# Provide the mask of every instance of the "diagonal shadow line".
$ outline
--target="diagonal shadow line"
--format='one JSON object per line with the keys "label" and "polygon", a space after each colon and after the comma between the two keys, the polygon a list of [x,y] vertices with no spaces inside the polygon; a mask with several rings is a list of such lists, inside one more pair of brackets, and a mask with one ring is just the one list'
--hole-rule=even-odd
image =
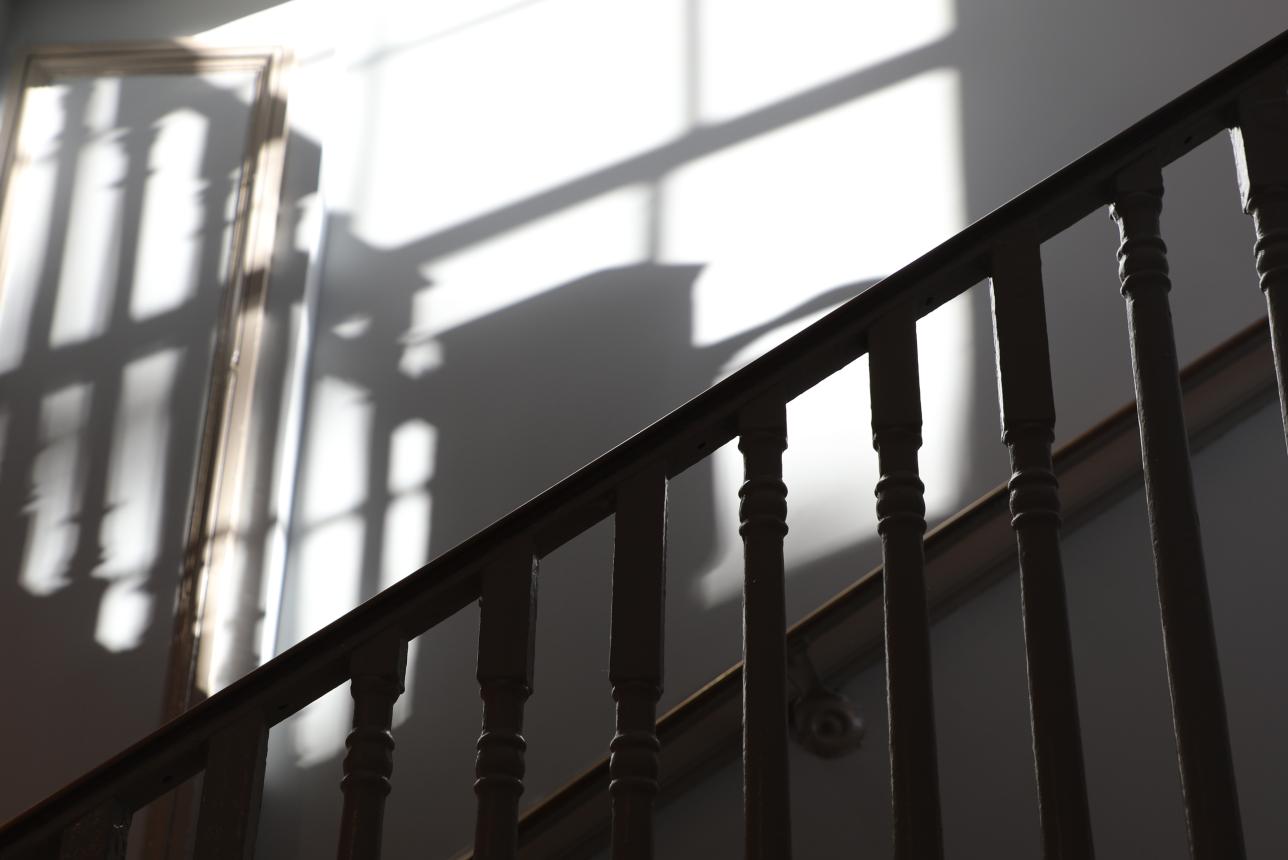
{"label": "diagonal shadow line", "polygon": [[456,225],[402,246],[398,250],[415,252],[427,260],[444,256],[630,184],[655,182],[681,166],[842,105],[901,82],[923,71],[950,64],[955,55],[948,37],[732,119],[696,128],[674,141]]}
{"label": "diagonal shadow line", "polygon": [[[376,377],[383,368],[373,368],[370,374],[343,361],[323,361],[320,365],[322,374],[369,391],[375,382],[398,390],[400,396],[373,400],[372,438],[386,440],[394,426],[406,419],[421,416],[423,381],[406,378],[397,373]],[[872,286],[877,280],[864,280],[834,287],[781,313],[773,318],[720,342],[694,350],[695,354],[706,353],[715,357],[707,363],[718,367],[723,365],[752,341],[779,327],[832,308]],[[373,460],[368,465],[368,488],[363,500],[296,526],[298,535],[309,534],[354,517],[360,517],[369,524],[365,534],[379,534],[383,515],[394,496],[383,481],[388,471],[388,445],[374,446]],[[381,557],[377,548],[368,548],[363,561],[363,595],[377,593]],[[432,482],[428,480],[412,489],[420,490],[431,489]]]}

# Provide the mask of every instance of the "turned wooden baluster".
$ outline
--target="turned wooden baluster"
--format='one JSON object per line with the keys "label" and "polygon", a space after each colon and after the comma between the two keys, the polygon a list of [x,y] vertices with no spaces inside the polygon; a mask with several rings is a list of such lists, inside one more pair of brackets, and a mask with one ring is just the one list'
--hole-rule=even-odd
{"label": "turned wooden baluster", "polygon": [[244,716],[212,737],[209,742],[196,835],[195,860],[249,860],[253,857],[262,795],[268,733],[268,725],[261,715],[253,713]]}
{"label": "turned wooden baluster", "polygon": [[532,690],[536,601],[536,560],[528,542],[519,541],[503,550],[482,572],[478,665],[477,674],[483,702],[483,729],[477,744],[475,791],[478,803],[474,855],[475,860],[513,860],[517,855],[517,826],[518,802],[523,790],[525,740],[522,735],[524,705]]}
{"label": "turned wooden baluster", "polygon": [[339,860],[367,860],[380,857],[386,799],[391,790],[394,743],[392,725],[394,704],[404,690],[408,644],[398,632],[391,632],[356,649],[350,659],[351,694],[354,701],[352,729],[346,741],[347,752],[343,762],[342,792],[344,797],[338,853]]}
{"label": "turned wooden baluster", "polygon": [[[112,802],[93,810],[64,831],[58,843],[56,855],[57,860],[126,860],[127,841],[131,815],[122,805]],[[48,856],[42,852],[41,857]]]}
{"label": "turned wooden baluster", "polygon": [[1142,461],[1178,753],[1191,853],[1196,860],[1238,860],[1245,855],[1215,638],[1203,558],[1168,297],[1170,286],[1166,248],[1159,231],[1163,189],[1161,170],[1156,162],[1145,160],[1116,177],[1111,212],[1123,238],[1119,251],[1121,287],[1126,301],[1142,450]]}
{"label": "turned wooden baluster", "polygon": [[1256,236],[1254,248],[1257,270],[1267,306],[1285,433],[1288,439],[1288,97],[1283,69],[1277,69],[1257,81],[1242,94],[1237,105],[1237,125],[1231,131],[1243,208],[1253,219]]}
{"label": "turned wooden baluster", "polygon": [[880,477],[876,487],[878,526],[883,551],[884,625],[895,859],[906,860],[943,857],[937,769],[929,635],[925,588],[923,536],[925,531],[923,486],[918,473],[917,452],[921,445],[921,416],[915,315],[900,311],[878,322],[868,335],[873,444],[878,453]]}
{"label": "turned wooden baluster", "polygon": [[650,860],[653,856],[653,801],[658,791],[658,757],[660,748],[656,732],[656,705],[662,690],[665,594],[666,477],[660,466],[647,470],[623,483],[617,495],[610,650],[610,680],[616,705],[616,734],[610,746],[610,792],[612,807],[612,857],[616,860]]}
{"label": "turned wooden baluster", "polygon": [[740,532],[744,545],[745,570],[744,585],[743,759],[746,856],[755,860],[789,860],[791,853],[787,736],[786,624],[783,541],[786,534],[786,487],[782,480],[782,454],[787,445],[785,404],[764,400],[744,409],[739,419],[739,450],[743,453],[745,481],[740,489]]}
{"label": "turned wooden baluster", "polygon": [[1001,407],[1002,439],[1009,449],[1013,473],[1009,483],[1012,523],[1017,540],[1034,750],[1045,858],[1068,860],[1093,856],[1063,571],[1059,545],[1060,501],[1051,453],[1055,421],[1039,245],[1034,239],[1000,245],[993,254],[991,287]]}

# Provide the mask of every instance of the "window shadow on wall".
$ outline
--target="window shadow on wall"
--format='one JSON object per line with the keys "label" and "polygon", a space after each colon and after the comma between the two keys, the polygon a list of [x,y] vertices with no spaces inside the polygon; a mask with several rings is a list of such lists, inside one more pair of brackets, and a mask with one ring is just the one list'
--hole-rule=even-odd
{"label": "window shadow on wall", "polygon": [[[871,285],[866,279],[838,286],[728,339],[695,346],[695,289],[707,261],[678,264],[653,260],[591,271],[541,288],[518,301],[442,331],[429,348],[409,340],[423,295],[436,289],[431,264],[627,187],[654,188],[683,167],[848,104],[928,70],[952,66],[959,56],[950,39],[805,90],[730,121],[701,126],[677,140],[394,247],[375,247],[352,220],[334,215],[327,228],[326,287],[320,307],[282,641],[288,645],[431,557],[435,557],[708,387],[743,349],[770,332],[834,306]],[[612,731],[612,706],[606,674],[612,525],[603,523],[542,562],[535,693],[528,710],[529,767],[525,803],[539,800],[605,753]],[[396,775],[385,839],[390,856],[448,854],[467,842],[473,819],[473,753],[480,720],[474,669],[478,613],[469,609],[414,642],[406,696],[400,705]],[[668,574],[668,706],[736,660],[740,645],[738,600],[702,601],[700,583],[715,559],[719,538],[737,524],[722,520],[710,459],[671,484]],[[339,810],[336,782],[349,710],[347,691],[342,689],[280,731],[273,750],[260,852],[265,856],[306,856],[329,849],[335,829],[317,810]],[[801,609],[869,571],[879,556],[876,535],[856,528],[848,545],[788,572]],[[968,451],[997,444],[996,409],[989,398],[982,404],[969,395],[960,433]],[[977,457],[962,465],[962,486],[976,487],[993,462]],[[986,304],[971,298],[971,322],[989,332]],[[983,392],[992,392],[991,358],[985,350],[980,357]],[[418,460],[400,449],[404,438],[433,453]],[[868,433],[859,427],[852,444],[870,450]],[[989,487],[1006,477],[1004,465],[984,479]]]}
{"label": "window shadow on wall", "polygon": [[[953,52],[941,44],[798,94],[727,123],[700,128],[679,141],[400,247],[374,248],[341,216],[329,222],[327,286],[319,313],[311,395],[315,407],[328,381],[358,402],[360,418],[316,464],[323,485],[357,474],[355,501],[298,527],[293,574],[286,596],[285,639],[308,632],[290,618],[325,591],[335,616],[456,543],[705,389],[755,339],[865,290],[870,280],[836,287],[734,336],[705,346],[694,346],[694,287],[705,265],[649,262],[592,271],[444,333],[424,365],[409,367],[407,336],[428,263],[629,184],[652,183],[687,164],[850,102],[926,69],[951,64]],[[219,308],[216,285],[230,177],[225,164],[203,162],[198,290],[164,315],[139,323],[129,309],[154,129],[172,109],[192,111],[208,119],[207,154],[238,148],[222,118],[241,106],[232,95],[212,88],[175,104],[132,98],[127,87],[118,106],[117,128],[126,165],[106,323],[98,335],[74,348],[49,344],[67,253],[65,229],[52,231],[27,328],[30,336],[23,362],[1,381],[8,410],[0,488],[0,529],[16,538],[3,544],[4,602],[17,619],[0,633],[0,645],[39,655],[16,684],[16,700],[62,702],[58,721],[32,713],[33,732],[48,733],[43,744],[20,732],[31,773],[43,770],[51,789],[73,775],[41,767],[37,750],[84,740],[85,751],[66,750],[75,771],[151,729],[167,647],[209,357],[209,324]],[[603,751],[611,734],[611,707],[604,672],[610,532],[602,526],[553,556],[544,567],[539,660],[538,686],[531,713],[531,798],[540,797]],[[409,812],[427,796],[436,797],[432,844],[454,847],[473,806],[469,786],[478,715],[473,669],[475,615],[467,611],[421,641],[406,697],[410,718],[400,729],[400,780],[391,827],[409,837],[389,840],[410,850],[420,821]],[[154,528],[155,557],[146,569],[130,572],[151,611],[128,646],[109,650],[95,638],[110,584],[103,578],[116,441],[129,418],[121,383],[128,363],[163,353],[176,355],[176,375],[156,411],[167,433]],[[720,641],[702,654],[672,654],[672,701],[732,661],[738,650],[738,602],[700,607],[692,597],[713,556],[719,527],[710,460],[677,479],[671,496],[670,623],[675,642]],[[70,513],[51,525],[74,532],[74,542],[48,593],[34,594],[19,583],[40,503],[40,456],[53,448],[42,412],[50,396],[73,384],[85,390],[84,416],[73,428],[78,489]],[[313,850],[313,810],[338,807],[339,748],[333,744],[317,761],[279,742],[274,751],[275,784],[291,797],[269,797],[264,856],[305,856]],[[72,91],[65,106],[68,123],[57,154],[54,225],[69,224],[88,96]],[[876,558],[876,535],[855,534],[852,546],[798,573],[833,584],[864,574]],[[409,426],[433,429],[429,436],[412,436],[428,464],[424,479],[404,487],[393,453],[399,431]],[[292,171],[317,171],[317,147],[295,147]],[[259,608],[248,606],[232,639],[242,644],[251,636]],[[93,710],[94,732],[76,732],[81,714]],[[66,708],[68,688],[83,694],[85,708]],[[320,533],[320,556],[309,557],[308,540]],[[350,537],[328,544],[328,528]],[[405,505],[420,492],[424,506]],[[262,436],[276,435],[269,417]]]}
{"label": "window shadow on wall", "polygon": [[[318,320],[303,484],[283,633],[288,644],[484,526],[706,388],[755,337],[863,290],[868,280],[837,287],[734,337],[698,347],[693,344],[693,290],[708,261],[680,264],[651,261],[591,270],[444,332],[429,353],[408,340],[419,295],[434,288],[425,265],[628,185],[650,185],[688,164],[862,98],[929,69],[952,68],[961,73],[964,167],[970,216],[996,205],[1017,149],[1042,171],[1056,165],[1041,146],[1004,148],[997,132],[1003,116],[1028,100],[1049,97],[1012,72],[1029,62],[1024,42],[986,24],[1007,13],[980,2],[964,31],[869,69],[861,69],[730,121],[705,126],[660,147],[396,247],[375,247],[342,215],[329,222],[326,277]],[[100,338],[80,346],[76,364],[46,343],[61,282],[56,264],[41,275],[24,364],[0,377],[7,417],[0,474],[0,603],[14,620],[0,626],[0,647],[34,656],[9,692],[17,702],[60,702],[59,714],[25,710],[9,761],[58,785],[74,774],[52,772],[39,751],[61,743],[71,760],[113,751],[151,728],[170,627],[168,619],[191,483],[191,459],[209,358],[204,323],[214,316],[216,297],[202,289],[150,329],[137,325],[127,312],[132,250],[117,260],[109,322]],[[611,704],[605,672],[611,528],[605,524],[555,554],[543,564],[536,694],[531,705],[529,802],[550,791],[605,750],[611,734]],[[466,842],[472,818],[472,766],[479,711],[473,671],[477,613],[465,611],[419,641],[404,702],[388,838],[390,856],[452,851]],[[114,427],[121,419],[123,365],[165,351],[178,355],[175,381],[163,410],[168,428],[156,560],[136,575],[154,610],[130,648],[109,651],[94,639],[105,593],[103,534],[114,505],[108,489]],[[689,649],[668,654],[671,702],[728,664],[739,648],[736,599],[701,607],[692,595],[715,551],[717,481],[708,462],[676,478],[671,494],[670,637]],[[307,716],[275,731],[261,857],[312,856],[332,850],[347,696],[341,689],[312,752],[299,741],[309,732]],[[84,476],[73,516],[57,523],[76,532],[56,589],[38,596],[18,585],[33,521],[39,458],[53,443],[42,436],[42,408],[49,396],[73,384],[86,386],[85,415],[76,432]],[[961,432],[967,450],[988,452],[963,464],[964,501],[1007,477],[997,429],[987,299],[977,289],[967,300],[976,345]],[[148,171],[148,130],[172,108],[183,107],[215,120],[239,105],[229,94],[213,90],[180,105],[122,101],[119,116],[130,175],[122,186],[130,208],[144,205],[131,191]],[[855,533],[852,543],[791,572],[793,588],[826,592],[869,570],[876,556],[875,535]],[[206,163],[200,284],[212,283],[226,194],[222,167]],[[1005,762],[1028,769],[1026,712],[1012,680],[984,675],[973,679],[976,694],[1003,700],[1019,753]],[[73,122],[59,150],[56,224],[66,224],[80,138]],[[305,141],[292,149],[288,170],[301,177],[317,173],[318,147]],[[310,482],[324,490],[345,486],[342,500],[309,510]],[[260,607],[248,605],[232,641],[252,639]],[[842,767],[885,768],[879,748]],[[303,269],[302,257],[277,260],[274,278]],[[1112,245],[1105,245],[1106,290],[1114,301]],[[117,240],[122,250],[138,247],[131,226]],[[84,691],[83,708],[67,708],[68,690]],[[47,259],[65,260],[55,233]],[[82,714],[93,713],[97,728],[83,732]],[[342,403],[334,414],[321,410],[329,396]],[[1073,300],[1053,313],[1083,313]],[[276,436],[270,415],[263,436]],[[404,444],[419,456],[399,457]]]}
{"label": "window shadow on wall", "polygon": [[[1050,52],[1046,62],[1082,68],[1061,52],[1098,41],[1096,18],[1064,21],[1080,38],[1064,40],[1037,21],[1015,20],[1004,3],[961,3],[962,29],[939,41],[873,68],[862,69],[730,121],[697,128],[678,139],[392,249],[371,247],[344,219],[333,224],[314,378],[352,406],[337,409],[360,435],[363,467],[342,477],[356,502],[300,522],[289,605],[299,607],[329,586],[346,590],[341,605],[369,596],[387,581],[390,517],[404,490],[391,487],[389,439],[408,421],[434,427],[432,468],[424,479],[426,532],[417,550],[435,556],[708,385],[737,344],[695,348],[684,327],[693,322],[681,294],[691,292],[707,261],[682,265],[649,263],[593,271],[445,333],[414,380],[404,366],[409,324],[427,264],[630,185],[651,186],[673,170],[863,97],[932,68],[955,68],[961,77],[962,142],[968,216],[977,217],[1136,118],[1151,104],[1104,129],[1084,127],[1116,82],[1070,75],[1066,120],[1011,141],[1015,113],[1052,96],[1049,87],[1021,72],[1035,63],[1034,45]],[[602,525],[542,562],[536,691],[528,710],[529,776],[525,803],[542,797],[602,753],[613,730],[605,662],[612,528]],[[473,672],[476,616],[464,612],[420,640],[405,697],[407,722],[400,724],[388,839],[390,852],[451,851],[467,842],[474,810],[470,786],[478,713]],[[945,783],[960,789],[980,772],[962,767],[987,737],[988,766],[1006,788],[993,794],[957,790],[945,803],[950,837],[1008,855],[1037,846],[1022,660],[968,666],[948,686],[940,711],[950,723],[966,712],[963,702],[988,702],[946,733]],[[1076,407],[1061,410],[1060,436],[1067,439],[1131,395],[1125,345],[1090,357],[1066,344],[1101,321],[1106,303],[1120,319],[1111,226],[1097,234],[1080,225],[1077,245],[1050,247],[1053,336],[1063,357],[1080,356],[1077,367],[1057,364],[1057,398],[1072,392]],[[708,464],[677,478],[672,487],[672,534],[694,533],[693,542],[672,541],[668,635],[686,649],[668,653],[669,703],[692,688],[676,678],[701,681],[730,662],[738,643],[736,600],[698,607],[691,594],[712,556],[715,484]],[[265,828],[265,852],[304,856],[334,841],[312,818],[316,809],[339,808],[333,780],[339,769],[338,737],[349,703],[339,694],[329,727],[299,733],[324,737],[321,755],[279,747],[277,793],[269,802],[283,817]],[[998,434],[988,297],[978,288],[965,300],[974,344],[959,431],[970,454],[959,475],[963,503],[1003,481],[1009,474]],[[863,809],[864,838],[889,832],[884,753],[879,744],[835,767],[864,772],[862,794],[847,799],[847,808]],[[790,573],[793,588],[843,582],[869,570],[876,553],[875,536],[856,533],[851,544]],[[1149,714],[1162,717],[1147,757],[1151,767],[1171,755],[1161,672],[1140,681]],[[1022,654],[1019,605],[988,636]],[[339,442],[317,461],[325,485],[346,454]],[[811,831],[817,856],[827,856],[830,822]],[[1111,742],[1097,748],[1101,765],[1123,753]],[[361,570],[361,584],[337,580],[336,569]],[[1085,382],[1098,376],[1122,379],[1123,388]],[[325,432],[326,414],[314,412],[313,432]],[[1164,768],[1150,775],[1164,784],[1173,772]],[[870,723],[885,719],[879,708],[868,709]],[[1114,41],[1106,50],[1140,50]]]}
{"label": "window shadow on wall", "polygon": [[[328,228],[328,287],[320,308],[313,380],[335,380],[362,403],[361,431],[319,466],[362,475],[356,503],[335,511],[335,521],[356,534],[356,557],[334,556],[316,567],[298,556],[286,601],[288,614],[329,589],[348,609],[707,388],[756,338],[859,293],[870,280],[837,287],[713,345],[693,345],[694,286],[705,265],[648,262],[592,271],[443,334],[430,365],[409,373],[407,334],[426,263],[628,184],[655,181],[688,163],[842,105],[946,60],[938,48],[833,81],[726,124],[705,128],[661,150],[581,178],[399,248],[373,248],[340,216]],[[53,346],[49,338],[61,292],[73,193],[86,139],[87,94],[72,89],[64,106],[68,120],[55,157],[55,201],[22,362],[0,379],[7,412],[0,503],[4,603],[16,620],[2,627],[0,645],[35,655],[12,691],[18,701],[61,703],[57,720],[34,710],[16,735],[15,769],[45,776],[48,790],[153,727],[165,659],[209,361],[210,325],[218,310],[218,272],[230,186],[228,164],[202,162],[197,291],[164,313],[140,322],[130,310],[154,131],[172,109],[193,112],[208,119],[207,154],[240,149],[224,118],[242,106],[231,94],[212,88],[171,104],[132,96],[126,87],[115,121],[127,173],[119,181],[121,198],[103,329],[76,346]],[[608,533],[602,526],[548,560],[543,578],[541,663],[565,670],[557,675],[540,668],[530,733],[544,742],[533,750],[530,798],[539,796],[570,775],[569,764],[601,753],[612,731],[584,732],[575,712],[605,720],[611,705],[602,676],[607,631]],[[478,721],[473,674],[474,614],[464,613],[422,642],[409,684],[410,720],[400,734],[401,765],[399,798],[437,796],[435,843],[454,845],[471,807],[468,773]],[[159,455],[153,561],[127,575],[150,610],[127,644],[108,649],[96,636],[112,584],[105,579],[118,443],[131,417],[122,382],[128,364],[161,354],[176,356],[173,380],[152,410],[165,437]],[[672,659],[675,677],[698,682],[728,664],[737,651],[738,605],[728,600],[699,612],[692,599],[696,582],[712,560],[718,527],[711,464],[707,461],[677,479],[672,495],[672,635],[688,643],[719,634],[722,645],[695,659]],[[77,488],[68,510],[48,524],[75,537],[39,595],[20,583],[43,503],[40,463],[61,441],[48,434],[48,399],[71,385],[84,392],[84,407],[70,431]],[[339,749],[302,766],[278,746],[274,765],[289,770],[290,800],[269,803],[265,851],[273,856],[305,856],[312,809],[338,805]],[[429,500],[406,567],[391,562],[389,546],[407,543],[392,514],[403,499],[392,451],[398,431],[409,425],[432,428],[429,475],[413,488]],[[855,534],[854,547],[830,559],[828,578],[850,579],[870,569],[876,536]],[[317,171],[316,147],[297,146],[291,171]],[[39,751],[62,744],[72,773],[47,767]],[[247,611],[234,640],[247,640],[258,612]],[[593,693],[566,678],[578,675],[601,682]],[[323,518],[307,523],[310,533],[332,526]],[[93,712],[96,729],[83,731],[82,715]],[[68,707],[68,689],[82,697],[83,707]],[[442,792],[444,778],[464,791]],[[269,417],[261,435],[276,435]]]}
{"label": "window shadow on wall", "polygon": [[[32,100],[27,121],[56,123],[24,169],[6,259],[5,330],[9,336],[0,373],[0,647],[12,657],[5,685],[12,702],[2,743],[10,777],[0,789],[0,818],[16,813],[155,728],[162,713],[163,682],[174,632],[173,610],[180,578],[217,323],[229,261],[232,215],[246,144],[250,108],[234,92],[194,78],[68,78]],[[289,312],[289,280],[302,276],[301,259],[278,260],[279,293],[269,299],[267,328],[280,328]],[[250,449],[271,460],[277,415],[265,413]],[[245,587],[254,597],[242,623],[258,629],[259,589],[252,577]],[[263,535],[246,535],[249,570],[258,571]],[[263,492],[251,500],[256,528],[266,528]],[[263,397],[280,399],[280,380],[267,379]],[[244,672],[254,657],[234,650]],[[282,344],[268,344],[268,362]],[[318,157],[298,154],[299,166]]]}

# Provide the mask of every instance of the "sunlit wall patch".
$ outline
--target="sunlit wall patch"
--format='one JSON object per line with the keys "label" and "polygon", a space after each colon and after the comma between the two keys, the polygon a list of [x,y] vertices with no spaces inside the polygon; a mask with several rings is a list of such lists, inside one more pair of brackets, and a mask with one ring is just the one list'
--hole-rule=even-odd
{"label": "sunlit wall patch", "polygon": [[[229,188],[223,188],[222,200],[208,201],[207,195],[221,191],[218,183],[211,186],[203,166],[207,141],[211,131],[209,118],[194,110],[178,110],[169,112],[155,125],[138,234],[138,259],[130,295],[130,317],[136,320],[146,319],[181,306],[197,290],[205,234],[223,240],[226,234],[223,220]],[[209,250],[221,264],[224,251],[221,241]]]}
{"label": "sunlit wall patch", "polygon": [[[368,466],[366,452],[370,450],[372,410],[369,394],[358,386],[334,377],[324,377],[316,382],[309,409],[309,433],[301,461],[301,478],[292,550],[281,614],[280,650],[289,647],[345,613],[362,599],[361,589],[364,541],[381,537],[371,533],[362,512],[368,496]],[[314,704],[292,722],[291,740],[301,767],[324,761],[342,748],[350,717],[349,698],[331,695]]]}
{"label": "sunlit wall patch", "polygon": [[170,485],[180,477],[167,474],[167,452],[171,444],[174,388],[184,350],[173,347],[128,363],[122,375],[120,396],[109,461],[107,505],[99,533],[104,559],[93,575],[112,583],[103,595],[95,638],[110,651],[130,650],[140,644],[154,609],[148,585],[166,536],[162,531],[164,515],[176,498],[187,500],[188,487]]}
{"label": "sunlit wall patch", "polygon": [[69,125],[61,139],[61,146],[72,149],[64,154],[64,161],[75,165],[64,173],[64,181],[74,177],[64,236],[60,238],[62,251],[56,270],[58,278],[49,344],[55,349],[101,336],[106,330],[116,292],[120,258],[122,204],[130,159],[123,145],[124,132],[117,117],[122,85],[121,78],[103,78],[94,80],[84,79],[65,84],[70,94],[85,94],[84,111],[79,117],[68,116]]}
{"label": "sunlit wall patch", "polygon": [[[361,569],[362,550],[366,529],[360,514],[348,514],[325,522],[298,536],[291,561],[290,588],[284,609],[285,621],[281,647],[288,647],[351,609],[361,598],[357,573]],[[317,701],[292,722],[292,742],[299,765],[305,767],[328,760],[341,750],[351,721],[351,700],[343,686],[336,693]]]}
{"label": "sunlit wall patch", "polygon": [[361,506],[367,497],[367,452],[371,443],[371,402],[369,393],[359,386],[335,377],[324,377],[316,382],[310,407],[309,425],[312,430],[301,462],[302,482],[298,512],[301,525],[307,528],[352,512]]}
{"label": "sunlit wall patch", "polygon": [[956,26],[954,0],[902,0],[898,3],[878,5],[841,0],[690,0],[698,115],[702,122],[722,121],[793,99],[802,99],[816,89],[871,70],[880,64],[899,58],[948,36]]}
{"label": "sunlit wall patch", "polygon": [[964,212],[958,72],[951,69],[933,69],[875,92],[857,93],[852,101],[722,150],[680,168],[664,182],[663,251],[665,262],[706,262],[695,292],[693,342],[700,346],[713,344],[754,326],[836,286],[870,281],[897,269],[963,227]]}
{"label": "sunlit wall patch", "polygon": [[408,419],[395,429],[390,438],[387,488],[391,500],[385,515],[380,588],[390,586],[428,562],[429,545],[430,501],[429,487],[437,453],[437,432],[435,427],[422,419]]}
{"label": "sunlit wall patch", "polygon": [[[429,488],[437,458],[437,428],[422,419],[415,418],[402,422],[390,436],[387,488],[391,498],[386,511],[382,539],[382,565],[380,588],[384,589],[412,573],[429,561],[430,533],[433,500]],[[400,725],[410,718],[415,697],[416,666],[420,652],[420,639],[408,643],[408,663],[404,693],[394,705],[394,726]]]}
{"label": "sunlit wall patch", "polygon": [[[63,85],[30,88],[27,92],[19,128],[17,163],[11,177],[7,206],[23,213],[23,217],[8,219],[8,245],[15,248],[44,248],[50,239],[62,149],[60,141],[67,121],[67,103],[70,87]],[[47,266],[40,254],[8,254],[0,258],[0,373],[7,373],[22,364],[30,341],[42,342],[48,332],[32,330],[33,316]]]}
{"label": "sunlit wall patch", "polygon": [[[486,233],[524,223],[633,181],[634,176],[587,178],[671,142],[685,132],[683,0],[623,0],[609,4],[590,0],[548,0],[525,5],[438,39],[432,22],[421,28],[423,44],[418,44],[416,17],[404,3],[384,18],[408,24],[400,36],[371,37],[372,54],[355,58],[345,76],[345,98],[363,118],[337,130],[335,145],[360,157],[345,159],[351,170],[329,175],[335,206],[353,212],[355,233],[373,248],[397,248],[487,215]],[[355,25],[379,30],[382,16],[371,13]],[[475,241],[469,230],[446,244]],[[534,215],[530,197],[543,212]]]}
{"label": "sunlit wall patch", "polygon": [[[38,596],[49,595],[68,585],[71,560],[79,534],[81,494],[91,387],[88,383],[77,383],[47,394],[40,400],[39,447],[33,464],[31,494],[27,512],[30,517],[27,540],[19,575],[19,585],[29,593]],[[6,459],[14,455],[6,450]]]}
{"label": "sunlit wall patch", "polygon": [[[725,365],[726,375],[806,326],[829,308],[910,261],[965,225],[957,71],[934,69],[684,167],[665,184],[664,256],[671,260],[707,260],[694,293],[694,345],[706,346],[734,340],[750,331],[758,334]],[[870,492],[878,474],[871,450],[867,379],[853,367],[798,399],[789,409],[790,537],[787,544],[789,570],[823,558],[876,531]],[[958,431],[972,383],[970,306],[968,296],[940,308],[920,324],[925,435],[922,472],[937,476],[926,491],[930,517],[959,504],[962,435]],[[741,588],[741,548],[731,531],[721,538],[720,561],[699,582],[700,599],[708,605],[732,598]],[[737,450],[729,446],[715,454],[717,521],[737,522],[737,492],[742,466]]]}

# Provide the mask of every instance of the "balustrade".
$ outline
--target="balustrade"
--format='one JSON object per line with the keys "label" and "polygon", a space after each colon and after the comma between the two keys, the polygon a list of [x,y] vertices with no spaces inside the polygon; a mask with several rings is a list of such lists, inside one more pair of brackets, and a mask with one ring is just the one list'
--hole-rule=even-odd
{"label": "balustrade", "polygon": [[1254,82],[1237,100],[1237,123],[1231,132],[1235,152],[1239,190],[1244,211],[1252,217],[1256,236],[1254,248],[1256,267],[1267,306],[1285,433],[1288,438],[1288,85],[1283,67],[1277,67]]}
{"label": "balustrade", "polygon": [[475,790],[478,802],[474,856],[480,860],[513,860],[517,855],[518,800],[524,788],[526,742],[522,734],[524,706],[532,691],[536,602],[536,562],[530,547],[521,541],[506,547],[482,573],[478,667],[477,673],[483,701],[483,729],[477,745]]}
{"label": "balustrade", "polygon": [[268,734],[268,725],[261,715],[251,712],[213,736],[209,744],[196,831],[196,860],[249,860],[253,858],[263,786]]}
{"label": "balustrade", "polygon": [[744,481],[739,491],[740,534],[744,545],[745,571],[744,585],[743,766],[746,847],[748,860],[789,860],[791,851],[788,753],[784,539],[787,533],[787,489],[782,479],[782,455],[787,445],[786,407],[778,400],[757,401],[742,412],[739,421],[739,447],[744,459]]}
{"label": "balustrade", "polygon": [[355,651],[350,662],[353,727],[347,739],[341,786],[344,798],[338,852],[339,860],[363,860],[380,857],[385,803],[391,788],[395,744],[392,733],[393,707],[404,690],[408,644],[395,630],[381,636]]}
{"label": "balustrade", "polygon": [[1111,214],[1120,229],[1119,273],[1126,306],[1141,437],[1142,461],[1175,730],[1191,852],[1195,860],[1237,860],[1245,855],[1194,488],[1168,296],[1171,286],[1165,245],[1160,230],[1163,190],[1162,170],[1156,161],[1146,159],[1116,176]]}
{"label": "balustrade", "polygon": [[616,707],[616,733],[610,745],[610,791],[612,811],[612,857],[616,860],[650,860],[653,856],[653,799],[657,795],[660,745],[656,733],[656,705],[662,691],[665,602],[666,477],[660,468],[651,468],[624,483],[617,494],[609,673]]}
{"label": "balustrade", "polygon": [[943,855],[933,702],[931,660],[925,584],[923,538],[926,526],[923,484],[919,477],[917,453],[923,442],[915,315],[898,309],[877,323],[868,334],[873,444],[878,454],[880,477],[876,486],[878,530],[882,543],[885,644],[895,860],[935,858]]}
{"label": "balustrade", "polygon": [[117,801],[109,801],[84,816],[65,831],[59,842],[57,860],[125,860],[131,814]]}
{"label": "balustrade", "polygon": [[1031,236],[1000,244],[993,255],[991,286],[1003,440],[1009,450],[1012,469],[1009,502],[1017,542],[1028,679],[1044,856],[1051,859],[1092,858],[1093,852],[1062,563],[1059,545],[1060,499],[1052,459],[1055,419],[1039,245]]}

